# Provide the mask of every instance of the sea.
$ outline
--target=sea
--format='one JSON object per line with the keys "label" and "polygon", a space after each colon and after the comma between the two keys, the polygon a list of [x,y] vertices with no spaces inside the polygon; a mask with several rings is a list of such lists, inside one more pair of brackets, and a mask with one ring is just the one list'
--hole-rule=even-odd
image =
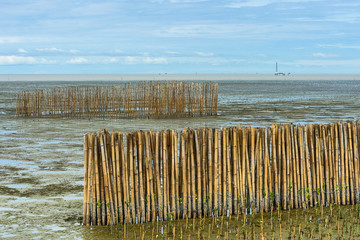
{"label": "sea", "polygon": [[[289,74],[282,76],[271,74],[172,74],[161,73],[157,74],[128,74],[94,75],[88,74],[60,75],[0,75],[0,239],[94,239],[92,234],[100,228],[81,226],[83,190],[83,135],[88,132],[101,130],[129,132],[137,130],[154,130],[196,128],[220,128],[226,126],[270,126],[274,124],[292,123],[305,125],[311,123],[330,123],[338,121],[356,121],[360,119],[360,75],[342,74]],[[151,80],[217,81],[219,85],[218,96],[218,116],[163,119],[111,119],[31,118],[16,117],[16,95],[18,91],[59,87],[104,86],[112,86],[125,82]],[[106,239],[110,230],[102,228],[103,234],[97,235]]]}

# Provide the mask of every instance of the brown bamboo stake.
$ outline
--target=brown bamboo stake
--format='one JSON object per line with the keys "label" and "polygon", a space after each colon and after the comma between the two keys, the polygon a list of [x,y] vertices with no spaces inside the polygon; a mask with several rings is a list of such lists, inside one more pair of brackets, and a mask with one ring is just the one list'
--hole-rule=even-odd
{"label": "brown bamboo stake", "polygon": [[[279,206],[280,208],[279,202],[280,204],[279,195],[279,180],[278,161],[278,155],[277,146],[282,146],[278,143],[280,142],[278,138],[277,139],[278,126],[273,124],[271,129],[272,137],[272,159],[273,163],[274,181],[274,195],[277,209]],[[272,204],[272,202],[270,206],[271,208]]]}
{"label": "brown bamboo stake", "polygon": [[[139,172],[140,165],[138,159],[139,161],[139,150],[138,145],[137,136],[136,132],[132,133],[131,132],[132,144],[133,159],[134,173],[134,180],[135,196],[135,200],[134,204],[135,208],[135,223],[141,223],[141,203],[140,188],[140,182],[144,182],[139,177]],[[133,102],[132,105],[134,104]]]}
{"label": "brown bamboo stake", "polygon": [[[197,181],[196,187],[197,189],[196,193],[197,199],[197,214],[201,219],[202,215],[202,191],[201,182],[202,184],[201,177],[201,159],[200,152],[199,139],[198,130],[194,130],[195,146],[196,157],[196,161],[197,173],[196,171]],[[202,170],[205,171],[205,169]]]}
{"label": "brown bamboo stake", "polygon": [[163,219],[163,192],[161,187],[161,183],[160,178],[161,180],[160,158],[159,160],[160,154],[160,134],[158,131],[155,135],[155,175],[157,180],[156,181],[156,185],[157,203],[157,209],[159,220],[162,221]]}
{"label": "brown bamboo stake", "polygon": [[186,140],[184,131],[183,133],[182,131],[180,135],[181,155],[181,160],[182,178],[182,192],[183,200],[182,198],[183,203],[182,207],[183,213],[183,218],[187,218],[188,192],[187,185],[188,187],[187,180],[187,162],[186,158],[185,141]]}
{"label": "brown bamboo stake", "polygon": [[180,183],[179,164],[178,145],[178,135],[176,131],[174,129],[173,132],[173,140],[174,150],[173,150],[175,165],[174,164],[175,172],[175,210],[176,208],[175,218],[180,218]]}
{"label": "brown bamboo stake", "polygon": [[219,192],[219,176],[221,172],[218,172],[219,168],[219,156],[218,151],[219,153],[219,147],[218,130],[215,130],[214,135],[214,178],[215,176],[214,183],[214,204],[212,209],[210,210],[215,210],[216,212],[216,216],[218,216],[219,210],[218,200]]}
{"label": "brown bamboo stake", "polygon": [[232,139],[232,159],[233,165],[234,185],[234,198],[231,199],[232,202],[234,199],[234,212],[232,213],[238,214],[240,209],[238,209],[238,205],[240,204],[240,200],[239,195],[241,196],[240,183],[240,179],[241,175],[240,174],[239,162],[238,155],[239,157],[238,151],[238,147],[237,143],[238,137],[237,130],[238,129],[235,128],[231,129]]}
{"label": "brown bamboo stake", "polygon": [[349,192],[350,185],[349,180],[350,176],[349,167],[348,148],[348,143],[347,136],[346,125],[344,125],[342,124],[343,135],[344,147],[344,151],[345,169],[345,180],[346,186],[345,184],[346,200],[346,204],[350,205],[350,190]]}
{"label": "brown bamboo stake", "polygon": [[140,193],[139,191],[140,197],[140,208],[138,214],[138,218],[141,224],[146,222],[145,203],[145,194],[144,185],[147,183],[143,182],[144,171],[143,168],[143,134],[140,130],[136,135],[137,135],[137,139],[138,145],[137,144],[138,156],[138,178],[139,184]]}
{"label": "brown bamboo stake", "polygon": [[329,177],[330,173],[329,168],[330,168],[329,163],[328,151],[327,144],[327,139],[325,130],[325,126],[321,126],[322,136],[323,141],[324,157],[324,161],[325,183],[326,185],[324,190],[324,192],[326,188],[326,200],[324,201],[327,206],[330,202],[330,175]]}
{"label": "brown bamboo stake", "polygon": [[335,189],[334,178],[335,180],[334,173],[334,167],[336,167],[336,165],[334,163],[333,154],[334,156],[333,142],[334,134],[333,130],[333,125],[331,124],[329,125],[328,126],[328,135],[327,133],[328,139],[328,149],[329,155],[328,153],[329,161],[329,169],[330,187],[329,185],[330,193],[330,201],[331,203],[335,203],[335,198],[334,193]]}
{"label": "brown bamboo stake", "polygon": [[215,190],[214,186],[215,182],[215,174],[217,174],[215,171],[215,164],[213,164],[213,155],[215,159],[215,155],[213,152],[213,138],[214,140],[213,130],[211,129],[207,129],[207,133],[208,139],[207,141],[208,145],[208,158],[209,172],[208,170],[209,178],[209,192],[208,209],[208,213],[211,217],[212,216],[213,204],[214,194]]}
{"label": "brown bamboo stake", "polygon": [[294,125],[291,124],[289,127],[290,133],[290,141],[291,155],[290,155],[292,160],[290,162],[291,166],[290,175],[291,173],[292,185],[292,195],[294,199],[294,201],[292,201],[292,208],[298,208],[299,203],[298,194],[298,179],[299,173],[298,168],[297,149],[297,147],[295,141],[296,135],[295,137],[294,129]]}
{"label": "brown bamboo stake", "polygon": [[264,137],[264,152],[265,150],[264,159],[264,179],[263,184],[265,187],[265,196],[263,200],[264,201],[265,211],[268,212],[269,210],[269,201],[268,203],[269,195],[269,187],[271,192],[271,187],[270,183],[272,182],[270,167],[269,153],[268,144],[268,128],[265,128]]}
{"label": "brown bamboo stake", "polygon": [[344,205],[346,204],[345,191],[345,162],[344,151],[343,130],[342,123],[338,122],[339,136],[340,149],[341,171],[341,186],[342,204]]}
{"label": "brown bamboo stake", "polygon": [[250,208],[252,207],[251,204],[254,198],[254,191],[255,193],[254,186],[252,180],[250,164],[250,157],[248,152],[249,148],[248,144],[249,140],[249,134],[251,130],[250,128],[243,130],[243,144],[245,151],[244,149],[245,154],[245,158],[244,159],[246,168],[247,176],[248,189],[250,200],[249,198],[250,205],[251,203]]}
{"label": "brown bamboo stake", "polygon": [[192,215],[195,219],[197,217],[196,204],[196,186],[197,182],[196,175],[196,163],[194,145],[194,132],[192,131],[190,131],[190,151],[191,169],[191,193],[192,205],[191,212],[192,210]]}
{"label": "brown bamboo stake", "polygon": [[308,134],[307,136],[308,130],[308,126],[305,126],[304,129],[303,134],[304,132],[305,150],[305,159],[307,175],[308,187],[308,196],[310,203],[306,203],[311,205],[309,206],[312,207],[313,207],[313,199],[314,201],[313,194],[313,184],[312,177],[314,178],[314,176],[312,176],[312,165],[313,165],[311,160],[310,157],[310,151],[311,147],[309,147],[308,138]]}
{"label": "brown bamboo stake", "polygon": [[[88,142],[89,142],[88,138],[89,138],[88,134],[85,134],[84,137],[84,170],[85,168],[84,175],[84,190],[83,209],[83,224],[88,226],[89,224],[90,226],[90,219],[89,221],[90,215],[90,207],[88,212],[88,209],[90,199],[88,199],[88,192],[90,192],[90,189],[88,189],[88,178],[89,172],[88,174],[89,156],[89,146]],[[91,148],[90,149],[93,147],[90,145]]]}
{"label": "brown bamboo stake", "polygon": [[254,205],[254,209],[255,208],[256,200],[256,193],[255,176],[255,128],[250,127],[251,140],[250,144],[251,150],[251,169],[252,191],[253,195],[251,201]]}
{"label": "brown bamboo stake", "polygon": [[[114,213],[114,223],[115,225],[118,224],[118,217],[119,219],[118,212],[119,214],[118,207],[118,195],[117,178],[116,171],[117,173],[116,158],[116,135],[114,131],[111,134],[111,153],[112,171],[112,175],[113,177],[111,182],[113,187],[113,197],[114,205],[113,203]],[[111,171],[111,168],[108,170]]]}
{"label": "brown bamboo stake", "polygon": [[206,143],[207,138],[206,136],[207,130],[205,127],[201,132],[201,156],[202,176],[202,195],[203,197],[201,198],[204,217],[206,217],[208,213],[208,204],[209,188],[208,183],[209,181],[208,176],[209,170],[207,162],[207,151],[209,151],[207,148],[207,141]]}
{"label": "brown bamboo stake", "polygon": [[132,135],[128,133],[127,135],[126,133],[126,137],[128,141],[128,148],[129,162],[130,170],[129,168],[130,176],[130,185],[131,189],[130,190],[131,198],[129,206],[130,206],[131,216],[131,222],[134,223],[135,223],[136,215],[136,211],[135,213],[136,208],[135,189],[135,170],[134,161],[133,144],[133,140]]}
{"label": "brown bamboo stake", "polygon": [[286,130],[285,126],[282,126],[281,129],[281,136],[282,148],[281,152],[283,153],[282,156],[282,161],[283,179],[282,177],[283,183],[283,209],[286,210],[288,209],[289,195],[288,196],[289,183],[288,174],[287,176],[288,163],[287,159],[288,151],[286,151],[287,148],[285,139],[286,134]]}
{"label": "brown bamboo stake", "polygon": [[233,183],[231,166],[229,148],[229,132],[226,128],[225,131],[225,144],[226,156],[227,174],[227,183],[224,184],[229,186],[227,187],[228,191],[226,196],[227,202],[228,208],[227,206],[228,215],[232,215],[233,214],[232,201],[233,197],[232,192],[232,187]]}
{"label": "brown bamboo stake", "polygon": [[351,202],[351,204],[355,204],[355,200],[354,195],[355,191],[354,186],[355,185],[354,180],[354,159],[353,155],[352,130],[350,122],[347,123],[348,137],[348,151],[349,169],[349,179],[350,177],[349,187]]}
{"label": "brown bamboo stake", "polygon": [[99,204],[97,211],[97,225],[106,225],[106,213],[105,204],[106,204],[105,200],[104,179],[104,175],[102,169],[101,153],[100,146],[100,140],[101,134],[99,131],[94,137],[94,158],[96,166],[95,171],[98,171],[98,180],[99,184],[97,184],[97,198],[99,202],[96,204]]}
{"label": "brown bamboo stake", "polygon": [[170,164],[171,166],[171,170],[169,171],[171,176],[171,212],[174,219],[176,219],[176,201],[178,201],[178,199],[176,197],[176,186],[177,186],[175,181],[176,176],[175,169],[175,156],[177,153],[175,152],[174,133],[172,130],[170,133],[171,153],[171,160]]}
{"label": "brown bamboo stake", "polygon": [[162,143],[163,143],[162,147],[162,151],[163,169],[163,179],[164,199],[164,220],[166,221],[168,220],[169,208],[169,189],[168,184],[169,186],[168,180],[169,182],[168,175],[169,177],[168,170],[168,159],[167,142],[168,134],[167,136],[167,131],[163,131],[162,134]]}
{"label": "brown bamboo stake", "polygon": [[320,175],[320,184],[321,198],[321,202],[322,206],[325,206],[325,200],[326,202],[325,193],[326,188],[325,177],[325,173],[324,158],[323,149],[325,144],[324,143],[321,137],[321,131],[322,125],[318,125],[316,129],[316,135],[318,143],[318,157],[319,165],[318,163]]}
{"label": "brown bamboo stake", "polygon": [[146,204],[147,214],[147,222],[152,221],[150,220],[155,221],[154,194],[154,187],[153,166],[151,151],[150,134],[151,133],[147,132],[143,135],[145,135],[145,140],[146,166],[146,174],[148,178],[147,185],[147,200]]}
{"label": "brown bamboo stake", "polygon": [[[123,184],[122,184],[124,196],[124,206],[125,218],[124,223],[126,224],[131,222],[130,218],[131,218],[130,210],[129,205],[130,207],[130,181],[129,177],[130,177],[129,167],[128,146],[124,146],[123,141],[123,135],[119,132],[119,137],[121,153],[122,165],[123,163],[122,172],[122,178]],[[126,138],[127,140],[127,135]]]}
{"label": "brown bamboo stake", "polygon": [[339,177],[339,173],[341,173],[341,169],[339,172],[339,166],[341,162],[339,158],[339,140],[338,127],[336,123],[334,125],[334,149],[335,147],[334,156],[334,162],[336,167],[334,167],[335,173],[335,186],[336,192],[335,190],[336,196],[336,202],[339,206],[341,203],[341,199],[340,186],[341,188]]}
{"label": "brown bamboo stake", "polygon": [[306,202],[306,197],[305,195],[306,189],[308,185],[306,175],[306,162],[303,143],[303,128],[298,123],[297,128],[298,145],[299,157],[299,161],[300,161],[298,166],[300,167],[301,184],[300,188],[301,194],[301,202],[300,207],[303,207],[305,202]]}
{"label": "brown bamboo stake", "polygon": [[108,162],[107,149],[106,137],[107,133],[103,132],[100,137],[100,141],[102,158],[102,169],[104,177],[105,198],[106,200],[107,219],[107,223],[111,225],[113,225],[115,221],[114,216],[113,202],[112,197],[111,184],[108,166]]}
{"label": "brown bamboo stake", "polygon": [[[89,224],[90,226],[90,192],[89,185],[90,185],[89,178],[91,181],[91,178],[89,170],[89,165],[91,165],[91,162],[89,162],[89,138],[88,134],[84,134],[84,170],[85,168],[84,175],[84,189],[83,208],[83,224],[88,226]],[[90,150],[91,152],[91,148],[90,147]]]}
{"label": "brown bamboo stake", "polygon": [[312,180],[313,187],[312,185],[313,191],[313,198],[314,204],[317,202],[319,202],[319,197],[317,194],[317,190],[318,186],[317,177],[318,175],[316,169],[316,164],[317,164],[315,156],[315,136],[313,126],[312,124],[308,125],[309,129],[309,140],[310,148],[309,146],[310,156],[310,163]]}
{"label": "brown bamboo stake", "polygon": [[94,142],[93,137],[93,133],[89,133],[91,134],[88,134],[89,140],[89,162],[91,162],[92,166],[92,180],[91,187],[92,203],[91,218],[92,216],[91,224],[93,225],[97,225],[97,221],[96,220],[98,216],[97,215],[97,208],[98,210],[97,203],[97,199],[98,179],[98,175],[97,177],[98,171],[98,165],[95,163],[94,158],[94,153],[93,148]]}
{"label": "brown bamboo stake", "polygon": [[358,203],[360,199],[359,198],[359,173],[360,175],[359,168],[359,161],[358,148],[357,131],[357,127],[355,122],[353,122],[352,125],[353,141],[354,167],[354,172],[355,190],[354,194],[356,197],[356,203]]}
{"label": "brown bamboo stake", "polygon": [[187,214],[189,218],[191,218],[193,213],[192,208],[193,208],[192,199],[192,184],[194,184],[192,178],[192,174],[191,169],[193,168],[191,158],[191,145],[190,136],[191,134],[190,129],[189,131],[185,131],[185,147],[187,155],[186,154],[186,158],[187,164],[186,162],[187,170],[187,183],[188,195]]}
{"label": "brown bamboo stake", "polygon": [[122,180],[121,178],[122,168],[124,168],[124,166],[122,164],[123,159],[120,160],[121,156],[121,151],[123,151],[123,149],[119,142],[123,141],[119,139],[122,138],[122,134],[119,132],[115,133],[117,134],[116,137],[117,141],[115,149],[116,153],[116,175],[117,189],[118,197],[117,195],[118,202],[117,202],[119,217],[120,223],[124,223],[124,217],[123,198],[123,190],[121,186],[121,184],[126,184],[120,180]]}
{"label": "brown bamboo stake", "polygon": [[[249,163],[247,157],[246,150],[247,152],[247,146],[246,141],[247,143],[247,138],[246,129],[240,127],[242,126],[238,125],[239,137],[241,137],[238,142],[239,144],[239,151],[241,147],[241,162],[239,163],[239,167],[241,171],[241,180],[240,184],[241,192],[241,201],[242,209],[241,213],[245,214],[246,212],[246,205],[245,198],[247,198],[247,189],[246,178],[248,173],[247,169],[248,169],[246,164],[248,164]],[[250,186],[247,187],[250,189]],[[240,161],[240,156],[239,159]]]}

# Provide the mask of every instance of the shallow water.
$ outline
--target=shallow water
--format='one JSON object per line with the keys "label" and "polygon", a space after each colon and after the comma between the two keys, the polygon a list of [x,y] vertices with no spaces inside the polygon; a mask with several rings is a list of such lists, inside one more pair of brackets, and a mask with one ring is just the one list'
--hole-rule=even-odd
{"label": "shallow water", "polygon": [[17,118],[15,114],[16,92],[27,89],[73,86],[112,86],[118,82],[67,82],[0,82],[0,239],[91,239],[91,229],[80,225],[82,213],[83,169],[83,133],[104,129],[121,131],[173,129],[232,126],[237,124],[257,126],[268,126],[274,123],[326,123],[342,120],[360,120],[360,96],[360,81],[240,81],[219,81],[219,116],[172,119],[118,119],[104,120],[45,118]]}

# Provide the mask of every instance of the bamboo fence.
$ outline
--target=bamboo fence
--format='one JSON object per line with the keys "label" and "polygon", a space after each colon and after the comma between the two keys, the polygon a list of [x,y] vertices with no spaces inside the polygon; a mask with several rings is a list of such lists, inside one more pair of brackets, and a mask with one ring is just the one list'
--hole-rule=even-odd
{"label": "bamboo fence", "polygon": [[169,130],[156,132],[142,131],[127,133],[104,131],[85,134],[84,153],[85,180],[84,185],[83,220],[85,225],[104,225],[136,223],[200,217],[254,213],[276,209],[306,208],[320,205],[324,206],[335,203],[339,205],[354,204],[359,202],[360,191],[359,154],[359,122],[338,122],[333,124],[292,125],[274,125],[264,128],[244,127],[240,126],[220,129],[186,129],[180,132]]}
{"label": "bamboo fence", "polygon": [[159,118],[189,116],[217,115],[218,85],[216,82],[196,82],[174,81],[147,81],[145,82],[130,82],[111,87],[77,87],[57,88],[17,92],[17,106],[16,108],[17,116],[24,117],[60,117],[79,118],[83,117],[96,118],[151,118],[149,117]]}

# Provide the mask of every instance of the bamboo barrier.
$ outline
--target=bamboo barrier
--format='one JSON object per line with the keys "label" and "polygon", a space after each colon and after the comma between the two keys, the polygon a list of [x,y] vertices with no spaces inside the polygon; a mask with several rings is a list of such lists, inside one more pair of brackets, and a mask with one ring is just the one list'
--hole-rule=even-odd
{"label": "bamboo barrier", "polygon": [[173,130],[156,132],[142,131],[127,133],[103,131],[84,135],[84,180],[83,225],[105,225],[139,223],[168,220],[194,218],[209,216],[221,216],[278,209],[305,208],[322,205],[327,206],[331,204],[355,204],[359,202],[360,191],[359,158],[359,122],[339,122],[335,124],[289,125],[274,125],[265,128],[243,127],[239,126],[219,129],[186,129],[180,132]]}
{"label": "bamboo barrier", "polygon": [[217,115],[218,89],[218,84],[215,82],[198,82],[172,81],[147,81],[145,82],[130,82],[111,87],[80,87],[57,88],[17,92],[17,101],[16,112],[18,117],[58,117],[79,118],[83,117],[94,118],[159,118],[189,116],[190,117],[196,116]]}

